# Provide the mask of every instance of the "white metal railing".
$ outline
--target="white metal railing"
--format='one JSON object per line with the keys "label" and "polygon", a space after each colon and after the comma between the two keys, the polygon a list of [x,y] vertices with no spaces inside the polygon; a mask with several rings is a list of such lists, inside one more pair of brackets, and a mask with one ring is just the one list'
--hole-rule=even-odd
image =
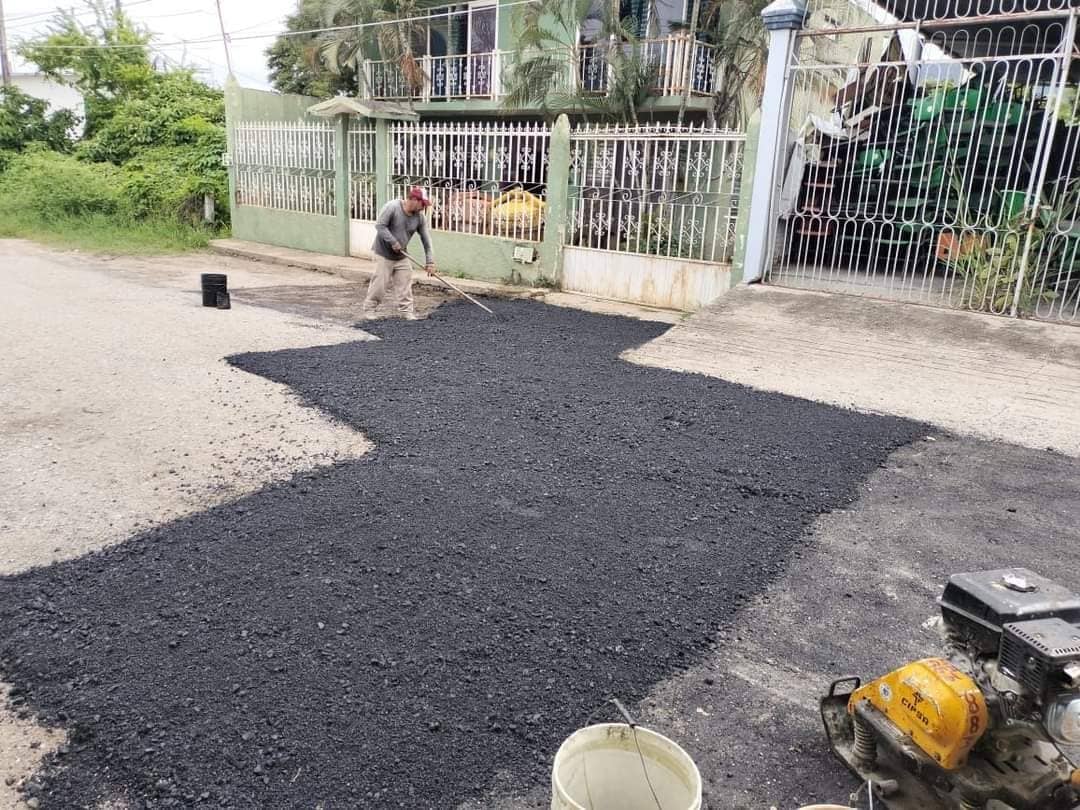
{"label": "white metal railing", "polygon": [[691,40],[688,36],[674,35],[669,37],[641,40],[636,46],[602,43],[580,46],[575,53],[576,77],[580,90],[602,94],[608,91],[611,78],[609,64],[612,58],[612,49],[638,48],[644,60],[655,66],[657,73],[652,89],[659,96],[682,95],[688,87],[692,95],[711,95],[719,89],[719,72],[715,64],[716,50],[713,45]]}
{"label": "white metal railing", "polygon": [[335,176],[335,135],[332,125],[326,122],[241,121],[233,125],[233,145],[230,159],[235,168],[236,204],[280,209],[313,214],[334,215],[336,211],[334,190]]}
{"label": "white metal railing", "polygon": [[[502,97],[510,74],[520,57],[515,51],[493,51],[475,54],[416,57],[420,71],[411,80],[397,63],[388,61],[366,61],[363,65],[363,93],[369,98],[379,100],[410,100],[422,102],[467,99],[498,99]],[[688,36],[674,35],[668,37],[644,40],[635,46],[601,43],[581,46],[566,54],[567,75],[564,81],[557,79],[552,89],[563,92],[573,87],[587,93],[605,94],[609,89],[612,48],[638,47],[644,57],[658,69],[653,89],[657,95],[681,95],[688,89],[694,95],[711,95],[719,89],[720,74],[715,64],[715,46],[691,40]]]}
{"label": "white metal railing", "polygon": [[397,63],[386,61],[366,61],[363,66],[365,81],[364,91],[370,98],[380,100],[409,99],[417,101],[471,99],[491,99],[502,95],[499,80],[503,62],[512,55],[508,52],[495,51],[483,53],[442,56],[428,56],[416,57],[423,78],[415,82],[408,78]]}
{"label": "white metal railing", "polygon": [[1076,0],[933,0],[892,0],[888,3],[879,3],[872,0],[811,0],[807,5],[808,29],[819,30],[838,28],[847,29],[858,27],[863,30],[871,22],[883,27],[899,21],[913,27],[918,23],[1014,15],[1031,18],[1038,15],[1064,12],[1078,8]]}
{"label": "white metal railing", "polygon": [[704,127],[677,128],[672,126],[624,127],[595,125],[572,131],[568,220],[571,245],[609,251],[714,262],[729,262],[734,249],[739,190],[745,134]]}
{"label": "white metal railing", "polygon": [[433,199],[431,223],[434,229],[528,241],[540,241],[545,223],[548,155],[550,130],[542,124],[468,123],[464,124],[424,122],[392,124],[390,128],[392,193],[402,197],[412,185],[426,186]]}
{"label": "white metal railing", "polygon": [[373,220],[377,217],[375,150],[375,132],[373,122],[367,119],[359,120],[353,119],[348,132],[348,159],[350,178],[350,218],[362,220]]}

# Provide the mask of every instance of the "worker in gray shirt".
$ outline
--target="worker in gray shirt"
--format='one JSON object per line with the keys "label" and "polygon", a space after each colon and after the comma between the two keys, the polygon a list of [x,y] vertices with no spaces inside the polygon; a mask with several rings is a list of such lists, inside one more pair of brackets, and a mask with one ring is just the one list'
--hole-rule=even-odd
{"label": "worker in gray shirt", "polygon": [[426,270],[430,276],[435,270],[431,244],[424,212],[432,203],[424,188],[412,187],[403,200],[391,200],[382,208],[375,225],[377,234],[372,249],[375,257],[376,273],[370,284],[363,307],[365,320],[373,318],[388,289],[394,298],[400,315],[409,320],[416,318],[412,293],[412,266],[405,252],[413,234],[419,233],[426,257]]}

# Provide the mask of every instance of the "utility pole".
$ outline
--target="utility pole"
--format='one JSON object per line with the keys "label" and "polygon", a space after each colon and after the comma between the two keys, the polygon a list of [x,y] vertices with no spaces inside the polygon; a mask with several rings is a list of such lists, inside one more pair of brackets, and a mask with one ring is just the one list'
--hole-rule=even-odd
{"label": "utility pole", "polygon": [[216,0],[217,11],[223,46],[225,53],[227,67],[230,78],[233,74],[228,38],[224,26],[221,5],[221,0]]}
{"label": "utility pole", "polygon": [[0,0],[0,76],[3,86],[9,86],[11,83],[11,70],[6,37],[5,20],[2,0]]}

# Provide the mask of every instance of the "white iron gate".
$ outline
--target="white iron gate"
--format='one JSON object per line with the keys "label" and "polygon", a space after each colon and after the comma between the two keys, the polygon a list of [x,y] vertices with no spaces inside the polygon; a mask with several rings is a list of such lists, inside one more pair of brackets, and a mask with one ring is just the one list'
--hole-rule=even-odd
{"label": "white iron gate", "polygon": [[844,3],[848,16],[837,19],[838,3],[820,0],[812,6],[788,65],[787,148],[778,167],[777,233],[765,280],[777,284],[862,294],[1002,314],[1080,322],[1080,59],[1076,55],[1078,11],[1066,0],[898,0],[882,5]]}
{"label": "white iron gate", "polygon": [[723,293],[730,284],[730,261],[734,250],[740,176],[745,136],[741,133],[709,128],[678,128],[671,126],[629,127],[589,125],[572,132],[567,238],[563,259],[563,285],[568,289],[608,297],[694,310]]}

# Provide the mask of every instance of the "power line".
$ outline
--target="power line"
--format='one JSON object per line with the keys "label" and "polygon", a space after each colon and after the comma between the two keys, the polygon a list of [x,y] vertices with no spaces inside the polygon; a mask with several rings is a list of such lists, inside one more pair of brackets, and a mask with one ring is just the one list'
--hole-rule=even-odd
{"label": "power line", "polygon": [[[226,32],[225,36],[232,42],[282,37],[305,36],[313,34],[363,29],[386,25],[394,25],[446,18],[454,14],[459,14],[464,12],[442,12],[442,13],[369,22],[294,31],[280,31],[272,33],[232,36]],[[36,47],[52,49],[114,49],[146,47],[142,45],[103,44],[101,45],[41,45]],[[156,43],[156,47],[187,44],[194,44],[219,41],[220,36],[213,35],[203,38],[161,43]],[[538,0],[511,0],[511,2],[501,3],[500,8],[534,4]]]}
{"label": "power line", "polygon": [[[60,12],[56,11],[41,15],[41,19],[31,20],[25,20],[13,26],[9,26],[9,31],[15,30],[20,32],[23,36],[32,36],[39,31],[43,35],[47,35],[47,31],[42,29]],[[211,14],[205,7],[186,11],[135,17],[131,16],[132,21],[139,23],[144,21],[200,14]],[[69,12],[76,22],[84,26],[95,22],[94,18],[86,15],[94,15],[94,9],[84,9],[79,11]],[[142,5],[146,3],[154,2],[154,0],[138,0],[128,6]]]}
{"label": "power line", "polygon": [[239,33],[261,27],[265,25],[278,23],[282,15],[278,15],[273,18],[265,20],[261,22],[230,31],[230,36]]}
{"label": "power line", "polygon": [[[55,16],[62,9],[54,9],[46,12],[32,12],[28,14],[14,15],[8,19],[12,22],[34,19],[44,19]],[[124,9],[151,3],[156,0],[137,0],[125,4]],[[71,11],[72,15],[77,17],[80,15],[94,13],[94,9],[85,9],[78,12]]]}

